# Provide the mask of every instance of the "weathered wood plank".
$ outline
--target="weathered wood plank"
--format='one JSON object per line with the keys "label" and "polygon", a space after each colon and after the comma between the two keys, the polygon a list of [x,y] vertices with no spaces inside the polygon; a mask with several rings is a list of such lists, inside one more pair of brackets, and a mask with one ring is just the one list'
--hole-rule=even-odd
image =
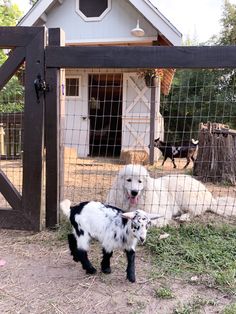
{"label": "weathered wood plank", "polygon": [[7,177],[5,173],[1,170],[0,171],[0,191],[11,207],[15,210],[21,210],[22,208],[22,199],[20,194],[11,182]]}
{"label": "weathered wood plank", "polygon": [[19,47],[15,48],[8,58],[0,68],[0,91],[4,86],[10,79],[22,64],[24,60],[25,54],[25,48],[23,47]]}
{"label": "weathered wood plank", "polygon": [[24,153],[23,162],[23,188],[22,199],[24,212],[27,212],[28,217],[34,227],[35,230],[41,230],[41,217],[42,195],[42,180],[43,158],[43,143],[44,135],[43,131],[44,119],[44,96],[42,92],[38,101],[37,99],[34,85],[34,81],[39,74],[43,80],[44,78],[44,53],[45,33],[44,29],[41,28],[39,33],[35,37],[26,48],[26,59],[25,82],[25,100],[24,123],[24,145],[23,149]]}
{"label": "weathered wood plank", "polygon": [[152,166],[154,163],[154,147],[155,131],[155,127],[156,109],[156,89],[159,83],[159,79],[153,77],[151,80],[151,87],[150,85],[151,91],[150,112],[150,142],[149,161]]}
{"label": "weathered wood plank", "polygon": [[14,27],[8,26],[10,27],[0,27],[0,47],[3,48],[7,48],[22,47],[27,45],[35,36],[39,31],[40,33],[40,28],[38,27]]}
{"label": "weathered wood plank", "polygon": [[26,215],[21,211],[5,209],[0,209],[0,218],[1,216],[0,224],[0,228],[9,229],[28,230],[35,230],[34,225],[32,225],[31,221],[27,219]]}
{"label": "weathered wood plank", "polygon": [[[46,158],[46,227],[53,228],[59,223],[59,204],[61,196],[60,189],[61,183],[64,184],[64,164],[63,155],[61,154],[60,145],[61,131],[63,131],[61,127],[60,118],[61,104],[62,106],[61,97],[61,84],[65,82],[60,82],[60,69],[54,68],[46,70],[46,81],[50,88],[46,95],[45,104],[45,136]],[[59,29],[49,29],[49,45],[64,45],[64,33]]]}
{"label": "weathered wood plank", "polygon": [[215,46],[193,47],[170,47],[162,46],[140,47],[66,47],[49,47],[46,48],[46,67],[54,67],[71,68],[75,67],[82,68],[236,68],[236,46]]}

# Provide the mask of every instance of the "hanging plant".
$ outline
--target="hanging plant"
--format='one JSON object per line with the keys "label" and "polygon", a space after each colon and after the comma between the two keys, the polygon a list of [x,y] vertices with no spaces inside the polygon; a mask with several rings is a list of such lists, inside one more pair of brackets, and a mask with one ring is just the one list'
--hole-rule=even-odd
{"label": "hanging plant", "polygon": [[[161,69],[147,69],[139,72],[139,76],[143,78],[147,87],[151,87],[152,85],[152,80],[156,78],[162,79],[163,75],[163,70]],[[153,81],[155,87],[157,83],[157,82],[157,80],[156,80]]]}

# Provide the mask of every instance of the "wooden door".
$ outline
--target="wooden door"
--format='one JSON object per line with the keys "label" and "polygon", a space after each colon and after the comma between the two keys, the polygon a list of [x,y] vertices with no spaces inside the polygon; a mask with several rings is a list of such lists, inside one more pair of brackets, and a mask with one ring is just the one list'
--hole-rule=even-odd
{"label": "wooden door", "polygon": [[88,74],[77,71],[76,73],[72,74],[66,74],[66,87],[65,110],[65,147],[74,147],[77,151],[78,157],[87,157],[89,153],[89,124],[88,101]]}
{"label": "wooden door", "polygon": [[[150,109],[151,93],[151,89],[147,87],[145,83],[143,78],[136,73],[125,73],[123,83],[123,105],[122,128],[122,150],[129,149],[144,149],[149,152],[148,148],[150,135]],[[159,88],[156,88],[156,101],[155,124],[155,136],[157,137],[162,136],[163,130],[163,119],[159,112],[160,96],[159,92]]]}

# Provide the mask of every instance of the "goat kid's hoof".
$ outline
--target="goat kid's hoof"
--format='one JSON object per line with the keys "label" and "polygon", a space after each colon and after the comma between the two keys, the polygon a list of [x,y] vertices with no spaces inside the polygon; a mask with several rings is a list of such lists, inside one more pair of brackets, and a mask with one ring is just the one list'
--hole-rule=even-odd
{"label": "goat kid's hoof", "polygon": [[86,270],[87,275],[88,274],[94,274],[98,271],[93,267],[92,267]]}
{"label": "goat kid's hoof", "polygon": [[111,268],[109,267],[105,268],[102,268],[102,272],[105,274],[110,274],[111,272]]}
{"label": "goat kid's hoof", "polygon": [[134,283],[136,280],[134,276],[127,277],[127,279],[132,283]]}

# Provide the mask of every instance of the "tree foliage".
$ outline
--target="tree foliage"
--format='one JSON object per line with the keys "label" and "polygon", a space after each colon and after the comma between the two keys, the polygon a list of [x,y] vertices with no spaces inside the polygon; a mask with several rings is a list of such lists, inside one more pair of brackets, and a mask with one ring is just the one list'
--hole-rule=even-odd
{"label": "tree foliage", "polygon": [[235,45],[236,43],[236,6],[235,4],[231,4],[228,0],[225,0],[224,5],[221,21],[222,27],[218,41],[216,43],[220,44],[221,45],[228,45],[232,44]]}
{"label": "tree foliage", "polygon": [[11,0],[0,0],[0,26],[15,26],[17,22],[22,14],[22,13],[17,5],[12,3]]}
{"label": "tree foliage", "polygon": [[[200,69],[196,70],[177,70],[172,85],[171,93],[166,97],[163,96],[161,102],[161,112],[164,117],[165,123],[165,128],[166,140],[172,141],[176,140],[196,138],[198,134],[199,126],[199,122],[215,122],[227,124],[232,128],[236,128],[236,107],[235,103],[236,99],[235,94],[236,87],[235,74],[235,70],[227,69]],[[230,4],[229,1],[225,0],[221,21],[222,25],[222,29],[219,35],[214,37],[212,44],[224,45],[236,44],[236,5]]]}
{"label": "tree foliage", "polygon": [[[23,110],[23,94],[24,88],[20,83],[17,76],[13,76],[9,82],[4,87],[0,93],[0,112],[17,112]],[[17,5],[13,4],[10,0],[0,0],[0,26],[15,26],[17,22],[22,14]],[[0,52],[0,65],[4,63],[8,56],[7,50],[1,49]]]}

